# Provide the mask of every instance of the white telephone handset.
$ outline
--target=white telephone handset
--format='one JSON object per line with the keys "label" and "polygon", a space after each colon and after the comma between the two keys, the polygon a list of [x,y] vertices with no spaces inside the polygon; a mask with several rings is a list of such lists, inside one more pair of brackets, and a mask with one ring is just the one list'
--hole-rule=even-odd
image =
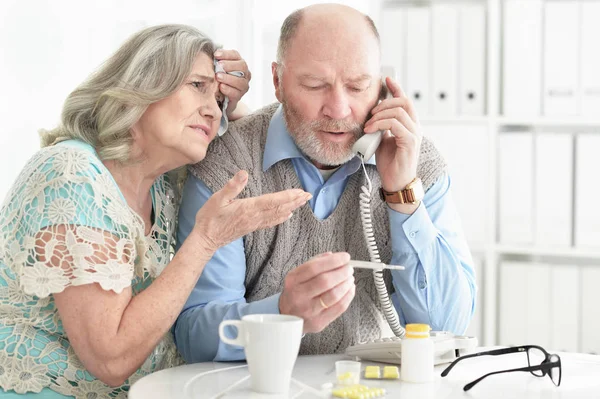
{"label": "white telephone handset", "polygon": [[[371,212],[370,206],[372,186],[365,167],[365,162],[369,160],[374,154],[381,142],[383,137],[383,131],[379,131],[374,133],[366,134],[356,141],[352,149],[361,159],[367,185],[361,187],[360,202],[360,213],[364,236],[371,262],[381,263],[379,254],[373,230]],[[377,270],[373,272],[374,280],[382,310],[391,329],[396,336],[402,338],[405,334],[405,330],[400,324],[397,314],[389,296],[383,277],[383,270]],[[382,82],[382,86],[380,94],[380,99],[389,98],[390,92],[387,86],[384,78]],[[389,76],[394,78],[393,68],[387,73],[382,73],[382,76]]]}
{"label": "white telephone handset", "polygon": [[[374,154],[381,142],[383,137],[383,131],[379,131],[369,134],[365,134],[355,142],[352,148],[352,152],[360,156],[364,161],[368,161]],[[382,67],[382,77],[380,96],[380,101],[386,98],[391,98],[391,93],[386,84],[385,78],[388,76],[395,80],[396,78],[394,68],[390,67]]]}
{"label": "white telephone handset", "polygon": [[383,137],[383,131],[378,131],[373,133],[364,135],[354,143],[352,151],[361,157],[363,160],[368,161],[374,154],[381,142]]}

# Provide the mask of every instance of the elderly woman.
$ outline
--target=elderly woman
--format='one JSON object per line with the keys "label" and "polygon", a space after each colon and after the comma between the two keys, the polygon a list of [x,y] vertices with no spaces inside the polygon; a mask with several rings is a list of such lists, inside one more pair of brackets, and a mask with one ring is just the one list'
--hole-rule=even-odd
{"label": "elderly woman", "polygon": [[166,173],[204,158],[208,145],[218,132],[222,114],[223,95],[227,95],[232,109],[248,88],[249,71],[236,52],[219,50],[224,71],[242,70],[246,78],[214,73],[214,42],[193,28],[176,24],[147,28],[130,38],[104,65],[66,98],[60,127],[42,135],[45,147],[35,154],[15,182],[0,213],[0,373],[1,399],[23,393],[29,398],[125,398],[129,385],[142,375],[179,363],[169,331],[211,255],[220,247],[254,230],[277,225],[291,216],[291,212],[309,199],[309,194],[297,189],[243,200],[235,199],[246,184],[247,174],[242,170],[197,213],[195,228],[176,255],[172,256],[172,238],[176,216],[176,195]]}

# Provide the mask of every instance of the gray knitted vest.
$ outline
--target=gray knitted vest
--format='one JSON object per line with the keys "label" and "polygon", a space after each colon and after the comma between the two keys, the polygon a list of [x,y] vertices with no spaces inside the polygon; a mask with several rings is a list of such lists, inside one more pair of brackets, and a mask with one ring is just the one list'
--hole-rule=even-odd
{"label": "gray knitted vest", "polygon": [[[258,231],[245,236],[246,274],[245,278],[246,298],[249,303],[282,292],[284,279],[288,272],[317,254],[329,251],[347,251],[353,259],[370,260],[364,240],[359,210],[359,195],[361,185],[365,184],[363,168],[351,176],[336,208],[326,220],[320,220],[315,217],[308,203],[294,212],[293,218],[274,228]],[[246,170],[249,174],[248,184],[239,197],[252,197],[292,188],[303,188],[290,160],[280,161],[263,173],[262,166],[263,155],[269,123],[279,104],[272,104],[247,117],[230,124],[228,133],[212,142],[203,161],[190,167],[190,172],[205,182],[213,191],[217,191],[239,170]],[[355,269],[356,295],[346,312],[321,332],[303,337],[300,354],[324,354],[341,352],[351,345],[380,337],[383,329],[387,329],[387,324],[380,307],[371,270]],[[374,165],[365,165],[373,186],[371,207],[373,218],[373,225],[382,262],[388,263],[392,259],[389,223],[386,206],[379,198],[378,192],[381,182]],[[444,161],[430,141],[423,139],[419,161],[418,173],[426,191],[445,170]],[[384,275],[388,289],[392,289],[390,273]]]}

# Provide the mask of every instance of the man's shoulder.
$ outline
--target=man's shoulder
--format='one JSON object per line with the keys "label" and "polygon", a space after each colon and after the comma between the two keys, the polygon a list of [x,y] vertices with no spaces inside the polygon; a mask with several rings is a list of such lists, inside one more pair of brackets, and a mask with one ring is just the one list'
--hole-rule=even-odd
{"label": "man's shoulder", "polygon": [[189,172],[198,177],[204,176],[206,178],[207,173],[211,173],[218,169],[234,174],[238,170],[243,169],[249,172],[260,166],[268,129],[272,117],[280,103],[274,103],[258,110],[245,117],[230,123],[228,131],[222,136],[215,139],[209,146],[204,160],[189,167]]}
{"label": "man's shoulder", "polygon": [[425,136],[424,135],[421,143],[417,175],[422,179],[424,188],[427,191],[442,175],[446,173],[447,165],[445,159],[436,147],[432,139]]}
{"label": "man's shoulder", "polygon": [[259,133],[257,130],[266,134],[271,120],[279,105],[279,103],[273,103],[259,109],[244,117],[230,123],[228,131],[223,137],[225,137],[229,134],[234,135],[250,135],[254,137]]}
{"label": "man's shoulder", "polygon": [[264,146],[264,144],[271,119],[279,104],[275,103],[255,111],[249,115],[230,123],[228,130],[224,135],[215,139],[210,145],[207,152],[206,158],[210,158],[219,157],[223,155],[230,156],[238,156],[242,153],[254,152],[256,146]]}

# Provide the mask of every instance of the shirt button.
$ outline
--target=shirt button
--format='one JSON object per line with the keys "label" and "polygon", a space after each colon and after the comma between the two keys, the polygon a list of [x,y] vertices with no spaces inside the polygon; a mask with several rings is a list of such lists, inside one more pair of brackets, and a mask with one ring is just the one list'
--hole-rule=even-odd
{"label": "shirt button", "polygon": [[424,281],[420,281],[418,285],[419,288],[421,289],[425,289],[426,287],[426,283]]}
{"label": "shirt button", "polygon": [[411,232],[410,232],[409,236],[412,238],[416,237],[416,233],[417,232],[413,231]]}

